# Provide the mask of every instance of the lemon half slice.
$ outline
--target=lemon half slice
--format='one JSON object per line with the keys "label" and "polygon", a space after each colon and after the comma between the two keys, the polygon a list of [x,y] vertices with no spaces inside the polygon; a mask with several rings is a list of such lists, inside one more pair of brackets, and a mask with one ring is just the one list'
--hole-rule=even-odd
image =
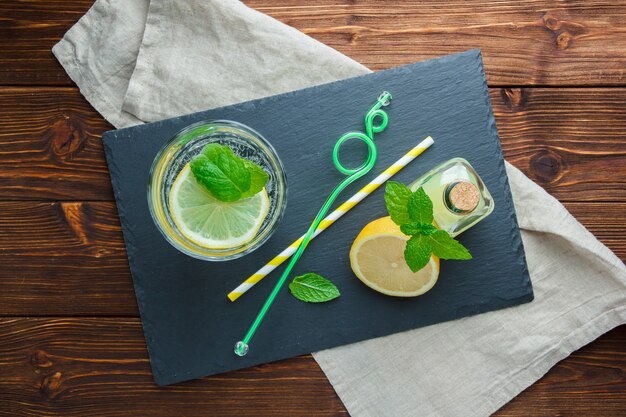
{"label": "lemon half slice", "polygon": [[180,172],[171,187],[169,198],[170,214],[179,231],[189,240],[200,246],[211,249],[227,249],[242,245],[250,241],[255,237],[268,213],[270,204],[268,195],[265,189],[250,198],[234,202],[224,202],[215,198],[200,185],[195,179],[188,164]]}
{"label": "lemon half slice", "polygon": [[350,252],[350,261],[352,269],[358,278],[369,287],[383,294],[400,297],[411,297],[420,295],[431,289],[437,281],[439,273],[439,258],[433,255],[427,265],[417,272],[412,272],[404,260],[404,253],[406,242],[409,237],[403,234],[390,217],[384,217],[368,223],[356,238]]}

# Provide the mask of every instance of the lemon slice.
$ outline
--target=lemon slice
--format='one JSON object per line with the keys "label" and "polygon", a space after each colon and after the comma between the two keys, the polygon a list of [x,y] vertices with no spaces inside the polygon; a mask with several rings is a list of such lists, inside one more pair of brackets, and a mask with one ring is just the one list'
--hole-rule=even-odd
{"label": "lemon slice", "polygon": [[406,263],[404,257],[405,244],[409,237],[403,234],[390,217],[384,217],[368,223],[356,238],[350,252],[350,261],[352,269],[358,278],[369,287],[383,294],[400,297],[414,297],[425,293],[436,284],[439,273],[439,258],[433,254],[427,266],[416,272],[412,272]]}
{"label": "lemon slice", "polygon": [[189,240],[200,246],[210,249],[227,249],[242,245],[252,240],[258,232],[269,211],[270,202],[265,189],[250,198],[234,202],[224,202],[215,198],[200,185],[195,179],[188,164],[180,172],[171,187],[169,198],[170,214],[180,232]]}

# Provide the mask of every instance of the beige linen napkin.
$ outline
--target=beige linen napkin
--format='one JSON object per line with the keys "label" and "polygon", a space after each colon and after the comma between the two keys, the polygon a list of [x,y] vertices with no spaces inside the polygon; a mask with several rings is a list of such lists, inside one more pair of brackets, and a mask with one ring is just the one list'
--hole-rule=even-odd
{"label": "beige linen napkin", "polygon": [[[555,363],[608,330],[626,322],[626,267],[612,252],[599,242],[555,199],[508,163],[507,169],[536,298],[528,304],[314,353],[315,357],[353,417],[410,416],[484,417],[489,415],[543,375]],[[363,66],[294,29],[249,8],[235,0],[150,0],[99,0],[52,50],[91,104],[115,126],[122,127],[306,87],[368,72]]]}

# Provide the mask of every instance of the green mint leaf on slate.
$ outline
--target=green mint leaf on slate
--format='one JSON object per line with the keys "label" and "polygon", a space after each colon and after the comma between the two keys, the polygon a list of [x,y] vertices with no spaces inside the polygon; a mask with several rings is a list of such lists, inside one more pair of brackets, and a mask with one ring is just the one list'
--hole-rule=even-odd
{"label": "green mint leaf on slate", "polygon": [[408,213],[411,221],[420,224],[431,224],[433,221],[433,207],[432,202],[427,194],[421,186],[417,191],[413,192],[408,202]]}
{"label": "green mint leaf on slate", "polygon": [[450,236],[444,230],[437,230],[436,232],[428,236],[433,251],[435,255],[442,259],[452,259],[465,260],[472,259],[472,256],[466,248],[459,242]]}
{"label": "green mint leaf on slate", "polygon": [[242,193],[242,199],[250,197],[256,194],[262,190],[269,179],[269,175],[259,166],[252,162],[248,160],[244,160],[244,163],[250,174],[251,178],[250,188],[246,192]]}
{"label": "green mint leaf on slate", "polygon": [[429,237],[421,235],[414,235],[407,241],[404,254],[406,263],[412,271],[416,272],[425,267],[428,263],[431,257],[432,249],[431,243]]}
{"label": "green mint leaf on slate", "polygon": [[340,296],[340,293],[337,287],[329,280],[315,273],[309,273],[295,277],[289,285],[289,288],[293,296],[301,301],[315,303],[326,302],[334,299]]}
{"label": "green mint leaf on slate", "polygon": [[438,230],[436,227],[431,224],[407,223],[400,226],[401,231],[406,235],[411,236],[417,234],[426,235],[430,235],[434,233]]}
{"label": "green mint leaf on slate", "polygon": [[410,189],[403,184],[393,181],[386,181],[385,201],[388,212],[393,222],[399,225],[411,222],[408,209],[409,200],[412,195]]}
{"label": "green mint leaf on slate", "polygon": [[226,202],[232,202],[252,196],[262,190],[269,177],[262,168],[250,161],[236,156],[230,147],[216,143],[212,143],[205,146],[201,153],[191,161],[190,167],[196,181],[200,184],[217,199]]}

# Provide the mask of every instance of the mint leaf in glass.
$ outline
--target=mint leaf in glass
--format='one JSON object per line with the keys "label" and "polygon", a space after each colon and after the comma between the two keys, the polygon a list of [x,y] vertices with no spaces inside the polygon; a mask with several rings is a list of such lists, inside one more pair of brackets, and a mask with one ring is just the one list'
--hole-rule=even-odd
{"label": "mint leaf in glass", "polygon": [[232,202],[253,196],[262,190],[269,178],[268,174],[259,166],[248,160],[239,157],[227,146],[216,143],[212,143],[205,146],[201,154],[197,155],[189,164],[194,177],[198,183],[217,199],[226,202]]}
{"label": "mint leaf in glass", "polygon": [[466,248],[459,242],[453,238],[446,232],[442,230],[437,230],[436,232],[428,236],[433,251],[435,255],[442,259],[450,259],[465,260],[472,259],[472,256]]}
{"label": "mint leaf in glass", "polygon": [[399,182],[391,181],[387,181],[384,199],[385,199],[387,210],[393,222],[399,225],[411,222],[408,210],[409,199],[411,198],[412,194],[409,188]]}
{"label": "mint leaf in glass", "polygon": [[243,191],[250,189],[251,176],[241,160],[238,160],[226,154],[219,154],[213,161],[203,154],[194,158],[190,164],[191,170],[196,180],[208,191],[216,198],[222,201],[231,202],[241,199]]}
{"label": "mint leaf in glass", "polygon": [[407,208],[410,219],[413,222],[421,224],[431,224],[433,221],[433,204],[429,197],[422,187],[421,187],[413,193],[409,199]]}
{"label": "mint leaf in glass", "polygon": [[329,280],[315,273],[309,273],[295,277],[289,285],[289,288],[293,296],[301,301],[315,303],[326,302],[334,299],[340,296],[340,293],[337,287]]}
{"label": "mint leaf in glass", "polygon": [[221,154],[227,154],[233,156],[235,156],[231,148],[225,145],[222,145],[218,143],[210,143],[204,147],[201,153],[206,156],[209,160],[214,161],[217,156]]}
{"label": "mint leaf in glass", "polygon": [[413,272],[416,272],[425,267],[431,258],[432,248],[429,237],[417,234],[413,236],[407,241],[404,254],[406,263]]}
{"label": "mint leaf in glass", "polygon": [[259,166],[252,162],[248,160],[244,160],[244,163],[247,169],[250,174],[251,178],[250,188],[246,192],[242,193],[242,199],[250,197],[256,194],[262,190],[269,179],[269,175]]}

